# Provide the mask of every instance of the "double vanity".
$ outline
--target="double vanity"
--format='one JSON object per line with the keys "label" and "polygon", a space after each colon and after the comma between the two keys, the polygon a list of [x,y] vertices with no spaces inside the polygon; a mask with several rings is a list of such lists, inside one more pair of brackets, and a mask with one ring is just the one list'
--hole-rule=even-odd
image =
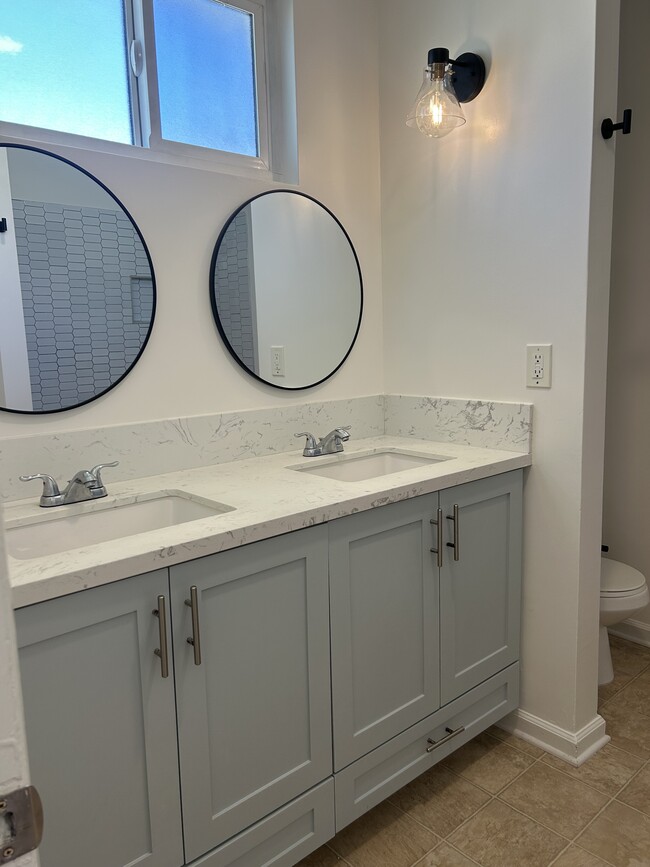
{"label": "double vanity", "polygon": [[[522,472],[529,465],[530,407],[405,395],[377,395],[344,401],[361,436],[342,452],[348,429],[336,428],[320,440],[306,433],[303,453],[287,451],[304,423],[338,422],[327,404],[284,405],[268,410],[146,422],[94,430],[78,417],[76,429],[63,435],[10,437],[3,442],[3,466],[20,468],[0,481],[10,502],[4,512],[19,648],[31,772],[46,810],[41,867],[263,867],[291,867],[348,824],[518,706]],[[110,190],[80,166],[29,145],[0,146],[0,194],[6,262],[4,314],[0,318],[0,410],[29,416],[83,407],[119,386],[148,346],[157,307],[170,301],[157,290],[153,261],[134,219]],[[311,389],[335,375],[350,356],[361,331],[364,298],[361,265],[346,228],[326,206],[300,191],[270,189],[243,203],[219,229],[207,286],[216,328],[215,358],[227,357],[262,389]],[[19,472],[75,473],[62,491],[51,475],[25,476],[22,481],[43,483],[42,499],[21,500]],[[101,466],[67,467],[67,454],[122,464],[112,482]],[[155,477],[160,465],[176,470]]]}
{"label": "double vanity", "polygon": [[46,831],[41,851],[42,867],[123,867],[137,863],[152,867],[294,865],[339,830],[518,706],[522,468],[530,464],[530,454],[386,436],[351,442],[342,454],[306,458],[298,451],[109,484],[106,499],[51,509],[40,509],[36,500],[9,504],[5,516],[20,653],[32,777],[46,805]]}

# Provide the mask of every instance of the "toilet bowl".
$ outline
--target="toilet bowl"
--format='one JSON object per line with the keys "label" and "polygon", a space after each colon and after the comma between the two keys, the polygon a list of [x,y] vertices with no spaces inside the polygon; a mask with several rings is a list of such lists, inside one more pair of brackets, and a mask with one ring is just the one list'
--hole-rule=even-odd
{"label": "toilet bowl", "polygon": [[626,619],[650,603],[650,594],[645,578],[642,573],[630,566],[614,560],[603,558],[601,564],[600,621],[599,670],[599,686],[611,682],[614,677],[607,628]]}

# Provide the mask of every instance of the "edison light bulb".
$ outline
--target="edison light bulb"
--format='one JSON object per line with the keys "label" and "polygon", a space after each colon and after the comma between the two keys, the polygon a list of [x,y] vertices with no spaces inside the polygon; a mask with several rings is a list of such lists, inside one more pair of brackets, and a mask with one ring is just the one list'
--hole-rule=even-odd
{"label": "edison light bulb", "polygon": [[[407,118],[407,125],[416,128],[429,137],[441,138],[466,122],[463,111],[455,93],[451,78],[451,71],[448,65],[448,52],[446,52],[447,60],[439,59],[440,55],[424,69],[424,80],[413,107]],[[430,52],[430,57],[439,51],[444,49],[437,49]]]}

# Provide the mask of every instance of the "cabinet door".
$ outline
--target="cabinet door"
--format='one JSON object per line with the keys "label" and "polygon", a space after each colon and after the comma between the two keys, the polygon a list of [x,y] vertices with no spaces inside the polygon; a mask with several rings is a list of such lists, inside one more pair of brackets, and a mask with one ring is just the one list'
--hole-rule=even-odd
{"label": "cabinet door", "polygon": [[[329,669],[327,527],[321,526],[278,537],[177,566],[171,569],[181,778],[186,854],[189,862],[252,824],[331,774],[331,711]],[[186,640],[192,636],[192,612],[185,604],[192,585],[196,586],[200,629],[201,663],[195,664],[194,649]]]}
{"label": "cabinet door", "polygon": [[[441,700],[444,705],[518,659],[520,614],[522,506],[522,471],[516,471],[464,485],[440,493],[440,501],[444,517],[445,554],[440,579],[441,635]],[[448,545],[454,541],[454,505],[459,507],[456,534],[458,545],[457,552]]]}
{"label": "cabinet door", "polygon": [[335,766],[338,770],[436,710],[439,705],[438,574],[431,548],[434,536],[431,520],[435,518],[438,499],[437,494],[412,499],[340,519],[330,524],[330,571],[333,707]]}
{"label": "cabinet door", "polygon": [[168,574],[163,570],[24,608],[16,612],[20,663],[32,779],[42,795],[46,820],[40,859],[41,867],[123,867],[135,864],[151,867],[177,867],[183,863],[173,678],[161,678],[160,660],[153,652],[159,645],[159,621],[153,615],[158,595],[168,596]]}

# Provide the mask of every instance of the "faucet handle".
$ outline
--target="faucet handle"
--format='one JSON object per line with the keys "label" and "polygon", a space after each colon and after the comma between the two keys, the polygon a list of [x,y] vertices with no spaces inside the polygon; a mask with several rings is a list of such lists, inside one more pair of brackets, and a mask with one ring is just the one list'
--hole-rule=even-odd
{"label": "faucet handle", "polygon": [[51,475],[45,474],[35,474],[31,475],[21,475],[18,479],[22,482],[26,482],[35,480],[39,480],[43,482],[43,497],[51,497],[58,496],[60,493],[57,482],[55,480]]}
{"label": "faucet handle", "polygon": [[305,447],[307,449],[313,449],[317,447],[317,443],[314,435],[308,432],[303,432],[294,434],[294,437],[297,438],[306,437],[307,439]]}
{"label": "faucet handle", "polygon": [[98,465],[92,468],[89,472],[96,482],[98,487],[103,487],[103,483],[101,475],[102,470],[107,467],[115,467],[119,465],[119,461],[114,461],[114,462],[103,464]]}

